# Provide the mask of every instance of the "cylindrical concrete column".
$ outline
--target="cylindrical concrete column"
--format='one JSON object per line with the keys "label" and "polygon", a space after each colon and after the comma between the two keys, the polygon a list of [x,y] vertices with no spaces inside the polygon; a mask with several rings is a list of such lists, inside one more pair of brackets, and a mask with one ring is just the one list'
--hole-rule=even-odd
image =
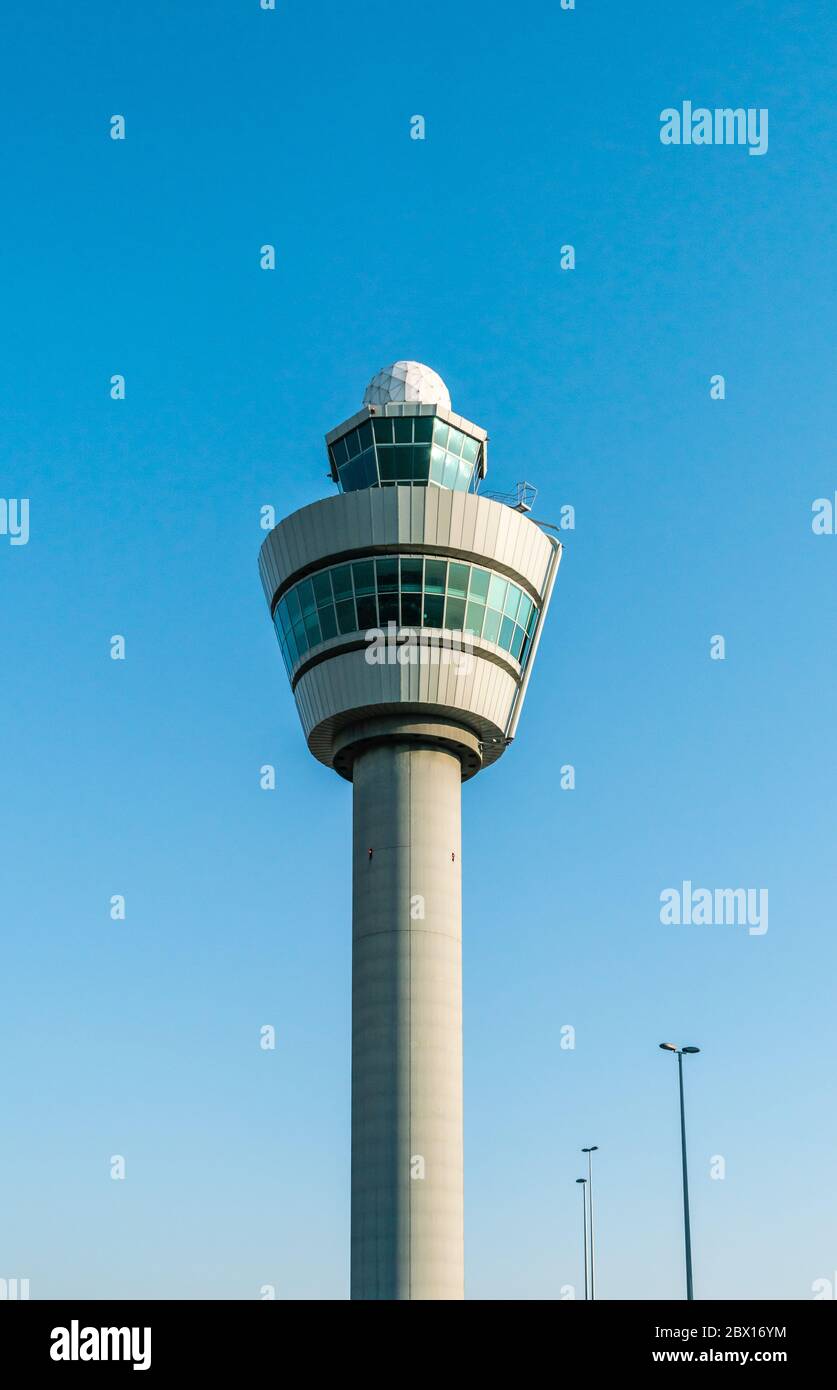
{"label": "cylindrical concrete column", "polygon": [[461,972],[461,762],[454,750],[395,739],[359,749],[354,765],[351,1294],[352,1299],[460,1299],[464,1297]]}

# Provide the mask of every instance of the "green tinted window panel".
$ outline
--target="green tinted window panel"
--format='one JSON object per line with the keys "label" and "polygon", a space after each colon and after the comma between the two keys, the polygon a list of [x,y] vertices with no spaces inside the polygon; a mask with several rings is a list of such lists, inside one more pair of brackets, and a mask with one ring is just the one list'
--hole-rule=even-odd
{"label": "green tinted window panel", "polygon": [[508,581],[497,575],[492,575],[490,580],[488,598],[488,604],[490,608],[495,609],[502,614],[508,586]]}
{"label": "green tinted window panel", "polygon": [[423,605],[422,626],[432,628],[442,628],[443,622],[444,596],[429,594],[425,592]]}
{"label": "green tinted window panel", "polygon": [[399,481],[410,483],[413,479],[413,445],[402,444],[394,446],[394,451],[396,458],[396,476]]}
{"label": "green tinted window panel", "polygon": [[447,566],[447,562],[443,560],[427,559],[425,563],[425,591],[431,594],[444,594]]}
{"label": "green tinted window panel", "polygon": [[448,596],[445,609],[445,619],[444,623],[445,627],[451,630],[460,630],[464,627],[465,611],[465,600]]}
{"label": "green tinted window panel", "polygon": [[513,657],[517,660],[519,660],[522,645],[525,639],[525,631],[519,625],[515,624],[510,650]]}
{"label": "green tinted window panel", "polygon": [[461,455],[464,436],[460,432],[450,427],[450,430],[446,447],[448,452],[458,457]]}
{"label": "green tinted window panel", "polygon": [[459,459],[452,455],[447,454],[445,460],[445,464],[443,473],[442,484],[445,488],[453,490],[459,473]]}
{"label": "green tinted window panel", "polygon": [[378,598],[379,622],[381,626],[385,626],[390,622],[399,623],[399,595],[396,589],[396,592],[379,593]]}
{"label": "green tinted window panel", "polygon": [[515,625],[511,619],[503,617],[500,629],[499,643],[500,647],[507,651],[510,650]]}
{"label": "green tinted window panel", "polygon": [[396,477],[396,451],[394,446],[378,446],[377,455],[381,481],[395,481]]}
{"label": "green tinted window panel", "polygon": [[393,421],[389,418],[377,418],[372,422],[375,441],[379,443],[391,444],[393,440]]}
{"label": "green tinted window panel", "polygon": [[532,610],[527,625],[527,633],[530,638],[532,637],[537,622],[538,614],[537,608],[533,605]]}
{"label": "green tinted window panel", "polygon": [[323,640],[330,640],[338,635],[337,622],[333,605],[326,608],[322,608],[318,610],[318,615],[321,627]]}
{"label": "green tinted window panel", "polygon": [[300,623],[294,625],[293,636],[300,657],[307,652],[309,645],[304,625],[301,621]]}
{"label": "green tinted window panel", "polygon": [[313,646],[322,641],[319,620],[316,612],[304,615],[304,623],[306,635],[308,639],[309,646]]}
{"label": "green tinted window panel", "polygon": [[430,416],[414,417],[414,439],[416,443],[430,443],[433,437],[433,433],[434,417]]}
{"label": "green tinted window panel", "polygon": [[471,575],[470,588],[469,592],[471,597],[478,599],[484,603],[487,601],[489,582],[491,577],[489,571],[476,568],[473,568]]}
{"label": "green tinted window panel", "polygon": [[291,629],[292,625],[287,605],[287,601],[284,597],[278,605],[276,611],[276,617],[280,625],[277,629],[284,638]]}
{"label": "green tinted window panel", "polygon": [[490,608],[486,610],[485,622],[482,633],[483,640],[496,644],[498,639],[501,620],[500,613]]}
{"label": "green tinted window panel", "polygon": [[413,441],[413,418],[409,417],[395,417],[394,422],[394,435],[396,443],[404,443],[411,444]]}
{"label": "green tinted window panel", "polygon": [[511,618],[512,622],[516,620],[521,596],[521,592],[519,588],[513,584],[509,583],[504,610],[505,615]]}
{"label": "green tinted window panel", "polygon": [[452,561],[449,566],[447,586],[447,591],[450,596],[458,598],[465,598],[467,592],[470,566]]}
{"label": "green tinted window panel", "polygon": [[399,563],[396,557],[379,558],[376,562],[377,586],[379,594],[385,591],[397,591],[399,578]]}
{"label": "green tinted window panel", "polygon": [[330,573],[335,599],[339,600],[353,597],[353,585],[350,565],[344,565],[331,569]]}
{"label": "green tinted window panel", "polygon": [[339,474],[340,483],[344,492],[359,490],[363,487],[365,473],[364,466],[359,456],[340,469]]}
{"label": "green tinted window panel", "polygon": [[374,561],[355,561],[352,566],[355,591],[356,596],[373,594],[375,589],[375,580]]}
{"label": "green tinted window panel", "polygon": [[430,480],[441,485],[443,476],[446,457],[444,450],[438,445],[434,444],[431,451],[430,472]]}
{"label": "green tinted window panel", "polygon": [[352,430],[345,438],[349,459],[351,460],[361,452],[361,446],[357,430]]}
{"label": "green tinted window panel", "polygon": [[323,571],[312,576],[312,582],[317,605],[319,607],[332,602],[332,595],[330,575],[329,571]]}
{"label": "green tinted window panel", "polygon": [[462,455],[463,459],[472,464],[476,462],[479,446],[478,441],[466,436],[463,438]]}
{"label": "green tinted window panel", "polygon": [[473,601],[469,601],[467,605],[465,625],[466,630],[470,631],[475,637],[480,637],[485,614],[485,606],[481,603]]}
{"label": "green tinted window panel", "polygon": [[401,592],[401,621],[404,626],[413,627],[419,627],[423,625],[423,610],[421,593],[417,592]]}
{"label": "green tinted window panel", "polygon": [[342,635],[349,633],[356,632],[358,628],[356,617],[354,600],[343,600],[336,603],[336,613],[339,632]]}
{"label": "green tinted window panel", "polygon": [[402,593],[420,592],[422,587],[423,562],[421,557],[403,557],[400,562],[400,584]]}
{"label": "green tinted window panel", "polygon": [[377,485],[378,481],[378,474],[376,457],[374,449],[370,448],[361,455],[359,462],[362,468],[362,480],[361,487],[368,488]]}
{"label": "green tinted window panel", "polygon": [[521,594],[520,607],[517,614],[516,620],[522,627],[526,628],[534,606],[531,599],[525,594]]}
{"label": "green tinted window panel", "polygon": [[413,459],[413,481],[427,482],[429,476],[430,466],[430,445],[414,445],[412,453]]}
{"label": "green tinted window panel", "polygon": [[372,427],[370,421],[366,421],[358,427],[358,433],[361,450],[365,450],[372,447],[373,439]]}
{"label": "green tinted window panel", "polygon": [[433,437],[435,443],[444,449],[447,442],[449,431],[449,427],[445,423],[438,419],[436,419],[434,424]]}
{"label": "green tinted window panel", "polygon": [[345,438],[337,440],[332,446],[332,451],[335,462],[338,467],[347,461],[348,455]]}
{"label": "green tinted window panel", "polygon": [[378,627],[378,618],[376,598],[372,596],[358,596],[356,601],[357,613],[358,631],[364,631]]}
{"label": "green tinted window panel", "polygon": [[316,602],[312,583],[310,579],[306,579],[296,587],[300,603],[303,617],[313,612],[316,608]]}
{"label": "green tinted window panel", "polygon": [[471,482],[473,471],[473,465],[460,459],[457,483],[457,489],[461,491],[467,491]]}
{"label": "green tinted window panel", "polygon": [[287,604],[290,618],[293,625],[302,619],[301,608],[299,600],[298,588],[293,588],[287,594],[284,600]]}

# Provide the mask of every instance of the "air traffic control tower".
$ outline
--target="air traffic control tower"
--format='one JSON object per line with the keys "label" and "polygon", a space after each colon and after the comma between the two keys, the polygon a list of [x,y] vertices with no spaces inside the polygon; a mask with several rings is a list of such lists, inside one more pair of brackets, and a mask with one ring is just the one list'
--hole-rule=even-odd
{"label": "air traffic control tower", "polygon": [[259,559],[261,578],[309,750],[353,785],[351,1292],[352,1299],[460,1299],[464,1296],[461,969],[461,783],[495,762],[513,740],[561,555],[561,545],[519,510],[478,493],[486,471],[486,431],[453,412],[447,389],[438,374],[419,363],[400,361],[373,376],[360,411],[326,435],[330,472],[339,494],[310,504],[278,523],[263,542]]}

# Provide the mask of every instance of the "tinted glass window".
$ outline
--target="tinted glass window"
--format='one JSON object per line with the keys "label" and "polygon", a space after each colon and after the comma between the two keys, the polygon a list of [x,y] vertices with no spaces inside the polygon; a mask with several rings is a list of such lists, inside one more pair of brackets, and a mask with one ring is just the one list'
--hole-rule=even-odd
{"label": "tinted glass window", "polygon": [[401,571],[401,586],[402,592],[417,592],[421,590],[423,565],[421,557],[402,558],[400,563]]}
{"label": "tinted glass window", "polygon": [[379,593],[388,590],[397,591],[399,566],[397,558],[386,558],[376,560],[377,584]]}
{"label": "tinted glass window", "polygon": [[[299,582],[282,597],[274,612],[274,626],[289,675],[310,648],[322,642],[394,623],[412,627],[442,628],[468,631],[476,638],[501,646],[523,665],[527,657],[538,615],[536,605],[519,587],[491,571],[454,560],[416,556],[384,556],[327,568]],[[393,446],[393,451],[407,454],[414,446]]]}
{"label": "tinted glass window", "polygon": [[301,606],[303,616],[312,612],[316,608],[316,604],[312,582],[309,580],[304,580],[298,587],[298,594]]}
{"label": "tinted glass window", "polygon": [[374,561],[360,561],[352,564],[355,592],[357,596],[373,593],[375,588]]}
{"label": "tinted glass window", "polygon": [[451,596],[464,598],[467,592],[469,572],[469,565],[452,562],[449,567],[447,590]]}
{"label": "tinted glass window", "polygon": [[351,568],[348,564],[330,570],[335,597],[339,600],[353,595]]}
{"label": "tinted glass window", "polygon": [[430,593],[444,593],[447,562],[442,560],[427,559],[425,563],[425,590]]}
{"label": "tinted glass window", "polygon": [[366,421],[359,426],[358,433],[361,451],[372,447],[373,440],[372,427],[370,421]]}
{"label": "tinted glass window", "polygon": [[372,597],[357,597],[357,608],[358,630],[364,631],[378,626],[378,620],[376,598]]}
{"label": "tinted glass window", "polygon": [[332,602],[331,582],[329,572],[325,571],[313,576],[312,579],[317,605],[319,607]]}

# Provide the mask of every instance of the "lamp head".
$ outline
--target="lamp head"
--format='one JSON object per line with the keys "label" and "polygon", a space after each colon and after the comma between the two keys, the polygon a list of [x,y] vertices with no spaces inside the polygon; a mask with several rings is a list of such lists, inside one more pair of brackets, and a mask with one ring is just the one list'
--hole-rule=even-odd
{"label": "lamp head", "polygon": [[659,1047],[663,1050],[668,1050],[676,1053],[678,1050],[674,1044],[664,1042],[659,1044]]}
{"label": "lamp head", "polygon": [[700,1048],[693,1046],[685,1046],[681,1049],[684,1054],[696,1054],[700,1052]]}

